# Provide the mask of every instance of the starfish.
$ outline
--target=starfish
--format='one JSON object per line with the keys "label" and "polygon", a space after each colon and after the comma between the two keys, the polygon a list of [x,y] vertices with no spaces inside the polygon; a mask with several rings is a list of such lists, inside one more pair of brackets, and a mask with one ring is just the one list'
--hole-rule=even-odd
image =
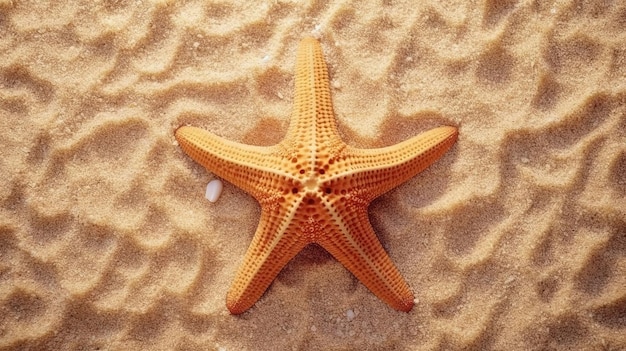
{"label": "starfish", "polygon": [[297,51],[294,106],[287,134],[281,142],[272,146],[253,146],[230,141],[198,128],[184,125],[176,130],[175,137],[185,153],[208,170],[247,192],[261,204],[261,217],[257,230],[227,294],[226,304],[231,314],[241,314],[255,304],[286,264],[308,244],[318,244],[340,262],[363,284],[379,298],[395,309],[408,312],[414,306],[414,297],[409,287],[379,241],[369,221],[368,206],[372,200],[416,175],[438,159],[455,143],[458,133],[456,127],[444,126],[430,130],[410,139],[392,146],[375,149],[359,149],[345,144],[338,134],[330,93],[328,72],[320,44],[316,39],[308,37],[302,40]]}

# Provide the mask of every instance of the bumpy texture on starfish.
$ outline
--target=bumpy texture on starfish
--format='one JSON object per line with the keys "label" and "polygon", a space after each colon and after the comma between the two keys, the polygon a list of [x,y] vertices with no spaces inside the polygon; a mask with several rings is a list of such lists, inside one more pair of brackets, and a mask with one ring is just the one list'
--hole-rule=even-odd
{"label": "bumpy texture on starfish", "polygon": [[378,297],[397,310],[411,311],[415,297],[380,243],[369,222],[367,211],[372,200],[422,171],[444,154],[457,140],[457,128],[447,126],[436,128],[393,146],[376,149],[359,149],[346,145],[338,135],[330,94],[328,73],[319,42],[312,38],[304,38],[297,52],[294,107],[290,124],[285,139],[277,145],[266,147],[245,145],[226,140],[204,130],[188,126],[180,127],[176,132],[176,138],[182,148],[190,157],[210,171],[239,187],[259,201],[262,213],[259,225],[227,296],[227,308],[234,314],[242,313],[252,306],[262,295],[284,266],[309,243],[317,243],[329,252]]}

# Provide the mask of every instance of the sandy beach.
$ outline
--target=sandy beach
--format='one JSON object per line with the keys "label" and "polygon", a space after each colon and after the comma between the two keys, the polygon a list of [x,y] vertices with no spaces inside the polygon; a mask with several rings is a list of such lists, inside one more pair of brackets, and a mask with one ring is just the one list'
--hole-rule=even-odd
{"label": "sandy beach", "polygon": [[[55,1],[0,0],[0,350],[626,350],[626,3],[621,1],[539,1],[525,0],[447,1],[256,1],[252,2],[147,0]],[[342,139],[350,145],[367,149],[395,144],[439,125],[458,126],[459,140],[444,156],[424,172],[372,202],[368,217],[386,250],[414,292],[416,305],[410,313],[398,312],[382,302],[321,247],[309,246],[286,266],[259,302],[242,315],[231,316],[225,306],[225,295],[259,222],[260,206],[251,196],[227,182],[217,203],[204,198],[206,184],[217,177],[184,155],[173,134],[182,125],[198,126],[230,140],[257,145],[274,145],[285,136],[292,110],[295,51],[303,36],[318,36],[328,64],[335,112]]]}

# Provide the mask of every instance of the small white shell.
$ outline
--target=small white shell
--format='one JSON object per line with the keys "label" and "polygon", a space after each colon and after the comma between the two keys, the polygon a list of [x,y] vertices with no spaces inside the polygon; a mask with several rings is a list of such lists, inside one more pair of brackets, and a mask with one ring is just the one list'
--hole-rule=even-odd
{"label": "small white shell", "polygon": [[216,179],[215,179],[211,181],[207,184],[207,186],[205,196],[210,202],[216,202],[220,196],[223,189],[223,184],[220,180]]}
{"label": "small white shell", "polygon": [[348,321],[351,322],[356,316],[356,314],[354,310],[352,309],[348,309],[346,312],[346,316]]}

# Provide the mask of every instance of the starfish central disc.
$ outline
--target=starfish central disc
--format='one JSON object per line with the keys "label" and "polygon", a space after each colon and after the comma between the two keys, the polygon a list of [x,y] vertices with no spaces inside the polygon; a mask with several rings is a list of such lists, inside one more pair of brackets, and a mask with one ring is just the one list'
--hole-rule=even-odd
{"label": "starfish central disc", "polygon": [[312,38],[304,38],[298,48],[296,67],[294,105],[290,126],[284,139],[277,145],[265,147],[247,145],[229,141],[199,128],[184,126],[176,130],[176,138],[184,152],[207,169],[242,189],[258,200],[261,206],[261,216],[259,225],[227,295],[226,304],[231,313],[236,314],[246,311],[260,298],[283,267],[308,244],[317,243],[329,252],[377,296],[395,309],[409,312],[413,306],[413,294],[380,243],[369,222],[367,211],[372,200],[416,175],[438,159],[456,142],[457,128],[445,126],[433,129],[393,146],[376,149],[357,149],[345,144],[339,136],[332,106],[327,69],[319,42]]}
{"label": "starfish central disc", "polygon": [[319,187],[319,183],[317,179],[313,176],[311,176],[304,182],[304,186],[307,191],[316,191]]}

